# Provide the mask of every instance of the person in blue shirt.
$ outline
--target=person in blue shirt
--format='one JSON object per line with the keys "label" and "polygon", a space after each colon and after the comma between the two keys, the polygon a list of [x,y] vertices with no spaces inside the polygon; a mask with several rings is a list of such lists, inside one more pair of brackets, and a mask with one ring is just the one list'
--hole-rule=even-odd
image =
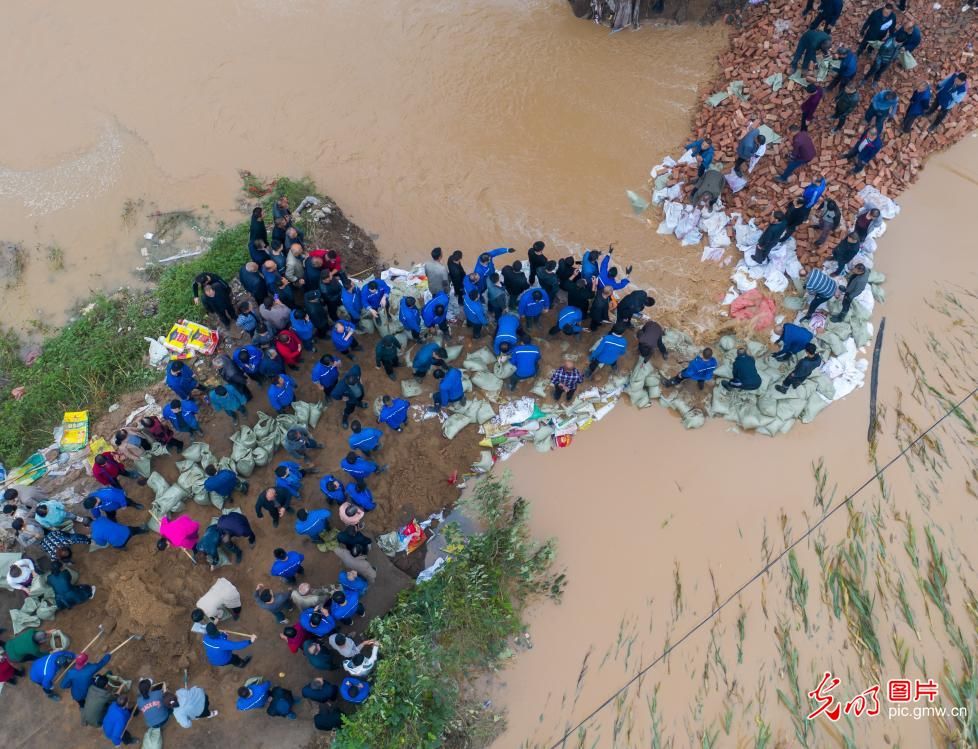
{"label": "person in blue shirt", "polygon": [[297,511],[295,526],[296,534],[308,536],[315,543],[320,543],[320,537],[324,532],[330,528],[330,522],[331,513],[328,509],[322,508],[310,510],[302,509]]}
{"label": "person in blue shirt", "polygon": [[191,400],[179,400],[175,399],[162,408],[162,417],[170,422],[173,428],[177,431],[203,435],[203,431],[198,422],[196,416],[199,411],[198,406]]}
{"label": "person in blue shirt", "polygon": [[539,288],[527,289],[519,298],[518,307],[518,313],[523,318],[527,331],[537,325],[543,312],[549,309],[550,303],[545,293]]}
{"label": "person in blue shirt", "polygon": [[401,432],[407,420],[410,403],[406,400],[402,398],[393,399],[387,395],[382,396],[382,407],[378,419],[378,423],[383,423],[395,431]]}
{"label": "person in blue shirt", "polygon": [[911,96],[902,123],[901,129],[904,134],[910,133],[917,118],[923,115],[929,110],[932,99],[932,90],[930,84],[925,80],[921,80]]}
{"label": "person in blue shirt", "polygon": [[137,744],[137,739],[132,736],[126,728],[132,716],[133,709],[127,707],[128,701],[126,695],[120,695],[115,701],[109,704],[102,722],[103,735],[115,746]]}
{"label": "person in blue shirt", "polygon": [[695,158],[699,158],[699,163],[697,176],[701,177],[705,171],[712,163],[715,154],[711,138],[707,137],[702,139],[693,141],[685,145],[683,149],[691,151],[691,155]]}
{"label": "person in blue shirt", "polygon": [[433,365],[440,367],[446,366],[445,358],[447,357],[447,351],[439,344],[435,342],[430,342],[423,345],[415,354],[411,363],[414,377],[420,379],[424,378]]}
{"label": "person in blue shirt", "polygon": [[360,456],[353,452],[349,452],[341,461],[341,469],[348,473],[357,483],[358,486],[362,486],[365,479],[374,473],[382,473],[388,469],[386,465],[380,466],[376,463]]}
{"label": "person in blue shirt", "polygon": [[260,382],[261,376],[258,369],[263,357],[261,350],[256,345],[247,345],[235,349],[232,355],[233,361],[248,377]]}
{"label": "person in blue shirt", "polygon": [[299,464],[293,461],[283,461],[276,467],[274,471],[276,478],[275,487],[281,489],[283,488],[295,498],[300,498],[302,484],[302,480],[306,473]]}
{"label": "person in blue shirt", "polygon": [[253,635],[245,640],[229,640],[227,634],[218,630],[217,626],[213,623],[207,623],[206,628],[206,633],[202,640],[207,660],[211,665],[220,667],[230,665],[239,668],[246,666],[251,660],[251,656],[240,657],[235,651],[242,650],[250,646],[257,638]]}
{"label": "person in blue shirt", "polygon": [[372,493],[366,485],[359,485],[355,482],[349,482],[346,487],[346,494],[348,499],[362,509],[367,512],[374,510],[376,506]]}
{"label": "person in blue shirt", "polygon": [[703,390],[706,382],[712,380],[714,372],[717,367],[717,362],[713,355],[712,349],[704,348],[700,356],[694,359],[675,377],[661,381],[664,386],[671,387],[679,384],[684,380],[689,379],[697,382],[699,389]]}
{"label": "person in blue shirt", "polygon": [[296,384],[293,378],[284,373],[279,375],[275,381],[270,385],[267,392],[270,405],[276,412],[280,412],[291,406],[295,399],[295,392]]}
{"label": "person in blue shirt", "polygon": [[339,360],[329,354],[324,354],[314,366],[311,373],[311,380],[323,391],[323,400],[328,401],[339,379]]}
{"label": "person in blue shirt", "polygon": [[887,121],[891,118],[895,117],[899,103],[899,98],[896,92],[890,89],[883,89],[874,95],[864,115],[864,120],[867,126],[874,123],[877,130],[882,131]]}
{"label": "person in blue shirt", "polygon": [[132,507],[136,509],[143,509],[143,505],[129,499],[123,490],[112,486],[108,486],[95,491],[83,500],[83,507],[90,512],[92,519],[96,519],[104,515],[115,522],[117,511],[126,507]]}
{"label": "person in blue shirt", "polygon": [[603,364],[610,366],[613,372],[617,372],[617,362],[627,350],[627,342],[623,335],[625,330],[624,326],[616,324],[609,333],[602,337],[591,353],[589,365],[585,377],[590,379],[598,367]]}
{"label": "person in blue shirt", "polygon": [[208,399],[215,411],[222,411],[229,415],[233,425],[237,426],[239,422],[239,414],[248,417],[245,397],[232,384],[228,383],[216,387],[208,392]]}
{"label": "person in blue shirt", "polygon": [[405,330],[409,332],[415,341],[421,341],[421,314],[417,307],[417,302],[415,298],[408,296],[401,299],[398,312],[398,318]]}
{"label": "person in blue shirt", "polygon": [[338,353],[343,355],[352,360],[354,359],[353,352],[359,350],[361,346],[355,335],[355,325],[345,320],[338,320],[333,328],[331,332],[331,340]]}
{"label": "person in blue shirt", "polygon": [[240,479],[234,471],[226,468],[220,470],[214,465],[208,465],[204,470],[207,477],[204,482],[205,491],[214,493],[226,500],[230,499],[232,494],[236,491],[246,494],[250,488],[248,482]]}
{"label": "person in blue shirt", "polygon": [[516,345],[518,341],[518,335],[520,331],[520,321],[518,316],[507,313],[500,316],[497,322],[497,326],[494,341],[494,352],[498,357],[502,352],[500,347],[502,343],[508,343],[511,347]]}
{"label": "person in blue shirt", "polygon": [[125,547],[132,536],[139,535],[147,532],[148,528],[144,525],[139,527],[123,525],[113,521],[106,517],[101,517],[92,521],[90,528],[91,542],[102,547],[110,546],[121,549]]}
{"label": "person in blue shirt", "polygon": [[315,344],[316,330],[307,313],[301,309],[293,309],[290,314],[290,326],[302,343],[303,348],[313,352],[317,351]]}
{"label": "person in blue shirt", "polygon": [[59,671],[70,665],[77,658],[73,652],[66,650],[58,650],[39,658],[31,664],[29,675],[30,680],[42,687],[46,696],[53,701],[60,701],[61,697],[53,691],[54,683]]}
{"label": "person in blue shirt", "polygon": [[600,258],[601,252],[597,250],[592,250],[584,253],[581,263],[580,276],[589,284],[598,274],[598,259]]}
{"label": "person in blue shirt", "polygon": [[270,569],[270,575],[280,577],[293,586],[296,582],[296,576],[304,573],[304,569],[302,563],[304,560],[304,555],[295,551],[286,551],[281,548],[276,548],[273,552],[275,559]]}
{"label": "person in blue shirt", "polygon": [[838,87],[840,92],[844,91],[855,76],[858,70],[858,57],[856,53],[847,47],[839,47],[832,55],[839,63],[836,76],[826,88],[826,93]]}
{"label": "person in blue shirt", "polygon": [[305,631],[318,638],[326,637],[336,629],[336,623],[333,617],[328,614],[324,613],[321,607],[317,606],[303,610],[300,615],[299,619],[299,623]]}
{"label": "person in blue shirt", "polygon": [[556,323],[548,332],[548,336],[553,336],[562,330],[566,335],[573,336],[579,336],[582,330],[581,322],[583,318],[583,313],[581,309],[575,306],[566,306],[559,311]]}
{"label": "person in blue shirt", "polygon": [[111,654],[107,653],[98,661],[93,663],[89,661],[87,654],[81,653],[76,657],[74,666],[66,672],[60,683],[60,689],[70,688],[72,697],[80,707],[84,707],[88,690],[97,673],[108,664],[111,658]]}
{"label": "person in blue shirt", "polygon": [[377,317],[381,309],[385,310],[389,316],[390,310],[390,287],[382,279],[376,279],[368,282],[361,290],[361,298],[362,308],[368,312],[373,318]]}
{"label": "person in blue shirt", "polygon": [[474,289],[469,291],[463,300],[463,305],[467,326],[471,328],[473,332],[473,340],[481,338],[484,325],[488,325],[488,317],[477,290]]}
{"label": "person in blue shirt", "polygon": [[449,298],[447,294],[443,292],[434,296],[422,309],[422,320],[427,328],[430,329],[437,327],[446,335],[450,333],[447,321],[447,312],[449,304]]}
{"label": "person in blue shirt", "polygon": [[515,253],[515,248],[504,248],[500,247],[480,254],[473,270],[479,277],[479,289],[480,294],[485,293],[487,286],[487,278],[497,271],[492,260],[496,257],[504,254]]}
{"label": "person in blue shirt", "polygon": [[[609,286],[614,290],[620,290],[626,286],[630,282],[627,277],[619,281],[617,278],[618,268],[609,268],[612,254],[614,250],[610,248],[607,254],[603,257],[599,268],[598,277],[598,286],[599,290],[604,287]],[[629,266],[626,269],[626,273],[630,273],[633,267]]]}
{"label": "person in blue shirt", "polygon": [[285,367],[283,359],[278,352],[273,348],[268,348],[263,350],[263,355],[258,367],[258,371],[262,378],[273,381],[281,374],[285,373]]}
{"label": "person in blue shirt", "polygon": [[360,450],[364,455],[368,455],[374,450],[379,449],[380,445],[380,440],[384,433],[379,430],[374,428],[364,428],[359,421],[355,420],[351,422],[352,433],[348,439],[349,446],[351,450]]}
{"label": "person in blue shirt", "polygon": [[172,361],[167,369],[166,378],[166,385],[181,399],[190,399],[194,390],[203,390],[195,378],[192,370],[181,361]]}
{"label": "person in blue shirt", "polygon": [[348,595],[355,594],[361,598],[369,586],[369,581],[365,578],[361,576],[354,570],[341,570],[338,576],[338,581],[342,588]]}
{"label": "person in blue shirt", "polygon": [[363,310],[363,297],[352,279],[347,278],[341,295],[341,303],[355,326],[359,324]]}
{"label": "person in blue shirt", "polygon": [[483,291],[483,287],[482,280],[478,273],[473,271],[463,278],[463,294],[460,303],[464,308],[465,300],[471,292],[475,292],[480,301]]}
{"label": "person in blue shirt", "polygon": [[344,678],[340,685],[340,694],[343,699],[351,704],[362,704],[369,696],[371,687],[368,682],[358,678],[349,676]]}
{"label": "person in blue shirt", "polygon": [[962,102],[966,96],[968,88],[967,79],[967,74],[963,72],[955,72],[940,82],[939,81],[933,103],[928,111],[928,115],[937,110],[937,114],[928,128],[928,132],[932,132],[943,123],[950,111]]}
{"label": "person in blue shirt", "polygon": [[520,380],[536,377],[541,354],[539,347],[530,343],[529,337],[524,335],[521,344],[512,348],[509,357],[511,363],[515,366],[516,370],[510,379],[509,386],[511,391],[515,390]]}
{"label": "person in blue shirt", "polygon": [[271,688],[270,682],[266,680],[258,680],[254,683],[240,687],[237,691],[236,709],[239,711],[245,711],[257,709],[263,709],[268,699]]}
{"label": "person in blue shirt", "polygon": [[363,616],[365,612],[363,605],[359,602],[359,595],[352,592],[348,593],[342,591],[335,591],[332,595],[330,605],[330,613],[334,620],[346,626],[352,626],[354,617]]}
{"label": "person in blue shirt", "polygon": [[779,337],[776,342],[781,344],[781,349],[773,354],[773,358],[779,361],[785,361],[790,359],[795,355],[803,351],[807,345],[813,340],[814,336],[810,330],[802,326],[791,323],[784,323],[779,332],[777,327],[774,331],[779,333]]}
{"label": "person in blue shirt", "polygon": [[320,481],[320,489],[329,504],[342,504],[346,499],[341,482],[331,474],[322,477]]}
{"label": "person in blue shirt", "polygon": [[441,381],[438,392],[432,394],[435,409],[448,406],[457,401],[466,406],[466,399],[460,370],[453,367],[445,369],[435,369],[434,378]]}

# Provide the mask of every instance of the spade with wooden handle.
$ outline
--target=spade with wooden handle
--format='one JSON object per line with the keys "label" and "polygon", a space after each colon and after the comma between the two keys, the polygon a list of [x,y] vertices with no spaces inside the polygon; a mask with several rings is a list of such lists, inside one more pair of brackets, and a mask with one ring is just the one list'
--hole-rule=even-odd
{"label": "spade with wooden handle", "polygon": [[110,655],[115,653],[127,644],[132,640],[144,640],[144,634],[132,634],[125,640],[121,644],[110,650]]}

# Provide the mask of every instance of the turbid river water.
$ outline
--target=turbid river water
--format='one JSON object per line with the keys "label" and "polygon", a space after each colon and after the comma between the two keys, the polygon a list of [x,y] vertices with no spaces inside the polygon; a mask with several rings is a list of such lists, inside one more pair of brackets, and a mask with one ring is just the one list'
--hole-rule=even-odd
{"label": "turbid river water", "polygon": [[[616,242],[638,258],[658,239],[631,216],[623,189],[643,185],[652,160],[683,137],[696,88],[710,70],[724,32],[710,28],[643,29],[613,35],[573,18],[563,0],[498,0],[482,3],[392,1],[376,7],[344,0],[324,4],[309,0],[219,0],[202,4],[183,0],[145,5],[109,0],[95,6],[42,0],[11,6],[0,39],[0,64],[19,72],[5,86],[8,111],[21,113],[0,122],[0,238],[22,241],[31,251],[24,284],[5,297],[4,321],[59,320],[77,296],[130,281],[152,210],[195,210],[238,221],[239,168],[265,175],[310,175],[364,228],[377,235],[381,252],[404,261],[422,259],[434,244],[471,250],[506,243],[522,247],[541,237],[564,250]],[[125,202],[142,199],[143,207],[128,226],[121,220]],[[54,271],[46,253],[51,245],[62,249],[65,269]]]}

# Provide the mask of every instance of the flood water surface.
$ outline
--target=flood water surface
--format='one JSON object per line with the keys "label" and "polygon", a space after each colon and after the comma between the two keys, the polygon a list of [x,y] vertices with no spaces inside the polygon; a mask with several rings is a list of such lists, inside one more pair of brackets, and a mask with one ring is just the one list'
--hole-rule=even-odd
{"label": "flood water surface", "polygon": [[[684,137],[697,85],[710,74],[724,32],[718,28],[652,28],[614,34],[574,19],[563,0],[496,0],[487,3],[405,2],[382,3],[242,0],[137,4],[111,0],[93,5],[42,0],[11,6],[0,37],[0,64],[19,73],[5,81],[9,116],[0,123],[0,238],[24,242],[29,255],[24,282],[5,298],[5,321],[58,320],[77,295],[122,284],[144,260],[139,251],[153,211],[188,210],[210,215],[213,220],[238,220],[239,169],[262,175],[310,175],[365,229],[377,235],[381,253],[404,262],[422,259],[434,244],[477,251],[504,243],[519,247],[540,238],[563,250],[615,242],[637,257],[647,254],[658,238],[632,217],[623,190],[644,185],[648,167]],[[123,220],[125,201],[140,201],[139,208]]]}

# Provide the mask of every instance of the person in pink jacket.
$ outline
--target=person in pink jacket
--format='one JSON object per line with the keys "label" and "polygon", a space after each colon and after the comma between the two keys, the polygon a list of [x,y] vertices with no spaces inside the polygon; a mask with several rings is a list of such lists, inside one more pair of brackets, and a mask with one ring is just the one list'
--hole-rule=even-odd
{"label": "person in pink jacket", "polygon": [[159,531],[161,536],[157,543],[157,549],[164,550],[167,546],[167,542],[179,547],[189,550],[193,549],[199,539],[199,523],[185,514],[171,520],[165,517],[161,518]]}

